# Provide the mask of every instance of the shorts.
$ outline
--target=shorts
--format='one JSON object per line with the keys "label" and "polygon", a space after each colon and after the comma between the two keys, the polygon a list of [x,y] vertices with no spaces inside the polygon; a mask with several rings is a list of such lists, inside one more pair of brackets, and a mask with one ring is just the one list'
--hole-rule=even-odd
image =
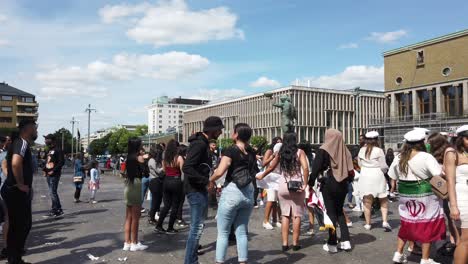
{"label": "shorts", "polygon": [[278,200],[278,192],[277,190],[269,189],[267,191],[267,202],[277,202]]}

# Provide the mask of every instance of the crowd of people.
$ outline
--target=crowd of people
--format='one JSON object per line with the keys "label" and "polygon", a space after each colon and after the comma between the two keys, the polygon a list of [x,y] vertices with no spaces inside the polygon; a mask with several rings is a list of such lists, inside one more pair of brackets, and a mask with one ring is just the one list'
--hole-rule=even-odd
{"label": "crowd of people", "polygon": [[[149,247],[139,242],[138,233],[141,215],[147,211],[149,215],[148,222],[158,234],[175,234],[185,227],[189,228],[185,251],[185,264],[198,263],[198,256],[203,253],[200,241],[204,229],[209,205],[215,202],[217,231],[215,262],[225,262],[229,240],[236,240],[239,263],[247,263],[249,259],[249,223],[253,210],[265,199],[263,227],[268,230],[281,228],[281,251],[300,251],[301,222],[304,217],[309,219],[308,235],[314,235],[314,224],[319,225],[319,230],[328,231],[328,239],[322,249],[330,253],[353,250],[354,245],[348,229],[353,225],[346,213],[345,202],[352,211],[362,211],[363,229],[370,232],[375,225],[371,222],[372,216],[379,208],[382,215],[381,229],[389,233],[393,229],[388,220],[390,200],[397,201],[400,223],[393,263],[406,263],[408,253],[421,255],[421,264],[438,264],[430,256],[432,245],[438,241],[447,241],[438,251],[443,254],[452,255],[456,264],[468,264],[468,125],[459,127],[452,139],[443,133],[432,133],[418,127],[404,135],[402,148],[397,151],[382,149],[379,144],[380,133],[371,131],[362,136],[359,149],[349,149],[345,144],[342,133],[334,128],[326,130],[323,144],[315,150],[308,145],[299,143],[296,133],[289,131],[274,139],[266,150],[251,145],[252,130],[248,124],[239,123],[234,126],[232,134],[233,145],[219,151],[215,143],[225,127],[219,117],[211,116],[204,121],[203,131],[193,134],[189,139],[189,147],[174,140],[153,147],[146,153],[139,138],[129,138],[127,158],[120,162],[121,174],[125,181],[124,197],[126,208],[123,251],[143,251]],[[34,169],[31,146],[37,137],[37,125],[32,121],[22,121],[19,125],[19,132],[0,140],[0,156],[2,183],[1,189],[3,228],[6,244],[2,254],[11,263],[24,263],[25,242],[32,225],[31,214],[32,186]],[[52,207],[46,217],[59,217],[64,215],[57,191],[65,156],[56,145],[54,135],[46,135],[45,140],[48,152],[43,174],[48,183]],[[100,187],[100,170],[97,162],[93,161],[86,165],[79,153],[75,158],[73,180],[75,186],[74,201],[80,202],[81,191],[88,175],[89,203],[97,203],[96,194]],[[189,206],[190,224],[186,224],[182,216],[186,199]],[[150,197],[150,210],[143,209],[145,197]]]}

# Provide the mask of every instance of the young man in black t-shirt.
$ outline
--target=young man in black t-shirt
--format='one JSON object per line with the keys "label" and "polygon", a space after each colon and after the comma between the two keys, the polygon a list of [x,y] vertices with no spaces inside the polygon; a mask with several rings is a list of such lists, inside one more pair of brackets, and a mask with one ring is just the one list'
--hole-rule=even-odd
{"label": "young man in black t-shirt", "polygon": [[37,138],[37,126],[33,120],[22,120],[18,126],[19,132],[19,137],[12,136],[13,142],[9,148],[7,156],[7,167],[8,173],[7,178],[1,190],[1,194],[7,206],[9,221],[9,229],[7,237],[7,249],[8,263],[15,263],[23,264],[22,256],[26,240],[31,228],[32,222],[31,199],[31,191],[33,179],[33,164],[30,146]]}

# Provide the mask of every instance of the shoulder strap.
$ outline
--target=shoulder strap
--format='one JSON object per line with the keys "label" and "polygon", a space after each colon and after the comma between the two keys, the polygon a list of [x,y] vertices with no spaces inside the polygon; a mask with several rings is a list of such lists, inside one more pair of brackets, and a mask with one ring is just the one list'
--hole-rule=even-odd
{"label": "shoulder strap", "polygon": [[454,149],[450,147],[451,148],[447,148],[444,154],[444,161],[446,156],[449,152],[453,152],[455,154],[456,158],[456,164],[454,165],[458,166],[459,165],[458,152]]}

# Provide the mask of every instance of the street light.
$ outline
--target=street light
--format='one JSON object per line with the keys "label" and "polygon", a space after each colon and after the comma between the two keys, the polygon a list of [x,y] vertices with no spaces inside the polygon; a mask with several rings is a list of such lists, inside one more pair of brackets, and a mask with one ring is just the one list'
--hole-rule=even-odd
{"label": "street light", "polygon": [[359,103],[360,91],[360,87],[356,87],[354,88],[355,100],[355,143],[358,144],[359,140]]}

